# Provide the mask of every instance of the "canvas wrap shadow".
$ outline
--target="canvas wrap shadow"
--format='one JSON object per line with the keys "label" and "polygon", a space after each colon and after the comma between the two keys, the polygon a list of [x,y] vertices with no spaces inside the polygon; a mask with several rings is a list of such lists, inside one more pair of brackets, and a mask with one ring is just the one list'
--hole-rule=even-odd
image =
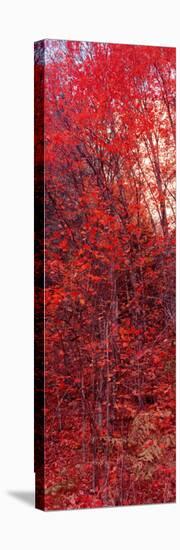
{"label": "canvas wrap shadow", "polygon": [[140,46],[55,40],[43,40],[35,43],[35,259],[35,453],[36,507],[45,510],[85,508],[174,502],[176,497],[175,457],[175,245],[176,109],[176,49],[167,47]]}

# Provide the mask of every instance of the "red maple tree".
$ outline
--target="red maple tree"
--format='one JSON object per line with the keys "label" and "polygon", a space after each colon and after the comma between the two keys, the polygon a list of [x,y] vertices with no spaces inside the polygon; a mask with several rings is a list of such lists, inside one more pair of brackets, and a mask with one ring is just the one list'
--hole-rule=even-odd
{"label": "red maple tree", "polygon": [[[47,509],[88,507],[169,502],[175,500],[175,50],[171,48],[56,41],[47,41],[37,44],[35,51],[35,112],[36,120],[35,169],[38,174],[45,168],[45,235],[39,234],[36,259],[36,272],[43,272],[43,236],[45,241],[45,401],[42,405],[44,437],[44,494],[43,507]],[[43,304],[43,284],[37,274],[36,286],[37,302]],[[36,319],[40,311],[36,305]],[[37,322],[37,333],[42,334]]]}

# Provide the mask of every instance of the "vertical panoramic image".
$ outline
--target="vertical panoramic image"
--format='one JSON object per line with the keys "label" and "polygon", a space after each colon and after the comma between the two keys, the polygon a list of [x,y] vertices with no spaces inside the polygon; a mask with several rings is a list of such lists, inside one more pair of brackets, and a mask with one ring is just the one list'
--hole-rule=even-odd
{"label": "vertical panoramic image", "polygon": [[175,326],[175,249],[176,107],[176,49],[167,47],[140,46],[54,40],[45,40],[35,43],[35,298],[35,336],[39,357],[39,370],[35,363],[35,441],[36,505],[44,510],[85,508],[174,502],[176,498],[175,446],[176,411]]}

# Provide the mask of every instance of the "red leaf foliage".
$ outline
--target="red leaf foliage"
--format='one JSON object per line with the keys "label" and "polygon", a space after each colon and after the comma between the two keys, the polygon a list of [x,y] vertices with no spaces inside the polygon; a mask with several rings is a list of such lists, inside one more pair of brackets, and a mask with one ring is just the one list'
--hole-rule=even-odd
{"label": "red leaf foliage", "polygon": [[[44,445],[45,461],[43,485],[45,509],[74,508],[167,502],[175,501],[175,50],[171,48],[46,41],[45,68],[42,57],[42,44],[37,45],[35,71],[36,101],[35,107],[36,115],[35,170],[41,170],[42,154],[42,109],[39,92],[44,74],[45,249],[45,374]],[[41,274],[42,264],[37,253],[42,246],[43,238],[37,247],[36,272]],[[42,283],[37,275],[37,305],[40,301]]]}

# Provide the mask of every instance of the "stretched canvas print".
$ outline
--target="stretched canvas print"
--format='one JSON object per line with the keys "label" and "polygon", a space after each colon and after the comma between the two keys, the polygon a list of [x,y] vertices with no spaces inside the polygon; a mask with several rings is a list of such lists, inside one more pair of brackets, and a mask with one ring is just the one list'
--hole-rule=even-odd
{"label": "stretched canvas print", "polygon": [[174,48],[53,40],[35,42],[35,449],[36,507],[45,510],[84,508],[175,502],[175,172],[175,89],[176,53]]}

